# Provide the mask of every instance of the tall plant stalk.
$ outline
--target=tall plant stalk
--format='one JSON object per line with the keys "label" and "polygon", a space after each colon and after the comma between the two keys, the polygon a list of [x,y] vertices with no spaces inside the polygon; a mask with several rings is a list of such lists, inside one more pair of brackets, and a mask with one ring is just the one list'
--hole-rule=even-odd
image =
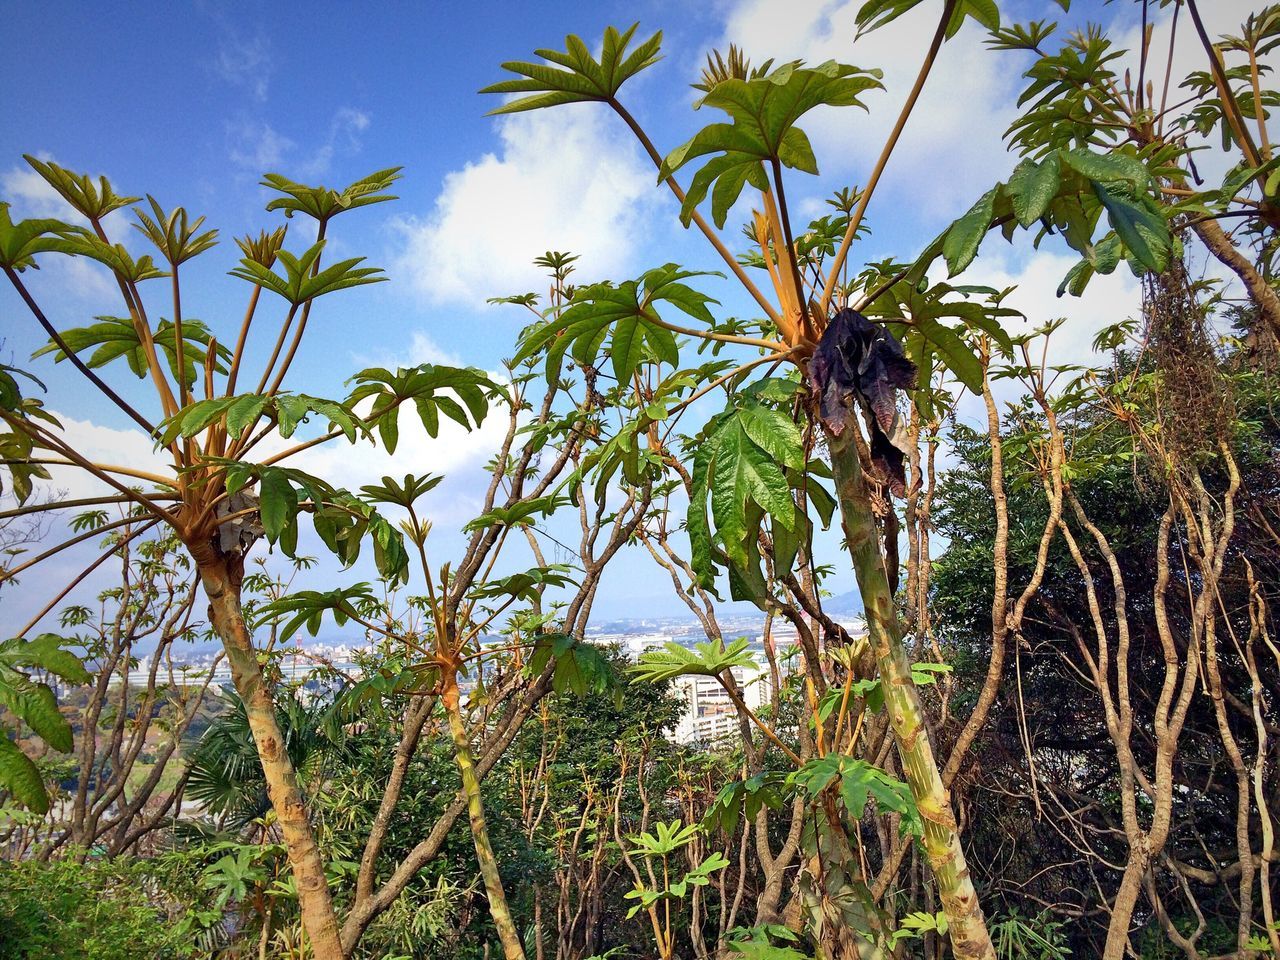
{"label": "tall plant stalk", "polygon": [[952,945],[956,958],[995,958],[995,954],[960,841],[959,831],[925,726],[924,711],[911,670],[885,569],[866,482],[850,430],[839,435],[826,431],[842,522],[864,609],[869,637],[884,691],[886,708],[894,734],[906,781],[911,788],[924,825],[923,841],[949,924]]}
{"label": "tall plant stalk", "polygon": [[470,742],[460,708],[460,694],[455,671],[448,671],[444,681],[441,701],[445,711],[454,747],[454,756],[467,802],[468,818],[478,865],[488,898],[490,915],[497,930],[506,960],[524,960],[525,955],[522,943],[508,905],[496,857],[488,833],[480,785],[472,758]]}
{"label": "tall plant stalk", "polygon": [[339,938],[339,929],[327,882],[323,859],[308,817],[306,804],[295,769],[284,747],[284,738],[277,722],[274,701],[264,679],[241,604],[240,587],[225,563],[197,557],[201,582],[209,601],[210,624],[224,644],[234,685],[244,705],[259,756],[269,796],[284,841],[297,886],[302,921],[317,960],[340,960],[345,956]]}

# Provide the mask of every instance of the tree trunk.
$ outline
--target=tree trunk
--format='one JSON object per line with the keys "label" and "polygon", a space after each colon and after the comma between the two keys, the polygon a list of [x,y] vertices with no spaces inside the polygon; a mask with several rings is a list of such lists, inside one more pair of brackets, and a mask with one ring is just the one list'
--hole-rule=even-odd
{"label": "tree trunk", "polygon": [[850,425],[839,437],[825,429],[845,532],[863,604],[868,629],[904,773],[923,820],[925,845],[947,919],[955,957],[996,959],[961,844],[948,792],[943,784],[925,727],[922,704],[912,676],[883,562],[868,493]]}
{"label": "tree trunk", "polygon": [[470,825],[478,864],[484,883],[491,916],[499,935],[506,960],[526,960],[523,946],[507,903],[495,855],[488,836],[479,781],[476,776],[469,740],[460,710],[460,696],[455,673],[450,672],[445,678],[441,699],[445,709],[454,744],[455,759],[460,775],[463,790],[467,797]]}
{"label": "tree trunk", "polygon": [[1196,222],[1192,228],[1212,255],[1239,277],[1251,298],[1255,302],[1264,321],[1274,335],[1280,338],[1280,297],[1251,261],[1238,250],[1216,220],[1209,219]]}
{"label": "tree trunk", "polygon": [[244,705],[264,774],[270,800],[285,843],[296,884],[302,922],[317,960],[343,960],[344,956],[322,859],[311,826],[297,776],[284,747],[284,740],[277,723],[274,700],[264,681],[240,603],[240,591],[225,562],[199,566],[201,581],[210,603],[210,623],[225,647],[234,685]]}

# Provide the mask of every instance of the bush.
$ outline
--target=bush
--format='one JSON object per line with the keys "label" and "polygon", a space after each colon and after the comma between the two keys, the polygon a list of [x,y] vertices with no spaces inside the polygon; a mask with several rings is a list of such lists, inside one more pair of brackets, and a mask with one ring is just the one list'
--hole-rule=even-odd
{"label": "bush", "polygon": [[170,960],[192,956],[193,945],[186,920],[187,908],[163,892],[145,862],[93,861],[83,864],[70,859],[51,862],[0,862],[0,958],[7,960]]}

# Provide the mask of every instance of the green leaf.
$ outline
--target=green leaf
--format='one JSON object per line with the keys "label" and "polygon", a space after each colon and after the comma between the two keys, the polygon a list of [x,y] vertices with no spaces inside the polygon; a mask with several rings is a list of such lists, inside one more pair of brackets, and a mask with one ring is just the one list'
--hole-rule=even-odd
{"label": "green leaf", "polygon": [[22,271],[34,265],[35,255],[48,252],[68,252],[67,241],[70,235],[83,232],[82,228],[75,227],[54,219],[27,219],[15,224],[11,220],[9,203],[0,202],[0,266]]}
{"label": "green leaf", "polygon": [[[925,0],[867,0],[859,10],[855,18],[859,35],[873,31],[892,22]],[[948,22],[945,32],[946,39],[954,38],[967,18],[971,17],[988,31],[998,30],[1000,26],[999,12],[995,0],[959,0],[956,5]]]}
{"label": "green leaf", "polygon": [[70,642],[54,634],[42,634],[31,640],[16,638],[0,643],[0,668],[33,668],[51,673],[70,683],[78,685],[88,683],[92,678],[80,658],[65,648]]}
{"label": "green leaf", "polygon": [[716,322],[707,305],[718,302],[682,281],[704,273],[684,270],[677,264],[669,263],[620,284],[600,283],[577,289],[569,307],[550,320],[531,329],[524,338],[512,365],[517,365],[545,350],[548,379],[557,379],[564,356],[568,351],[579,364],[596,364],[599,352],[607,337],[614,373],[619,382],[627,382],[643,362],[661,362],[673,367],[679,366],[679,346],[672,332],[660,325],[659,304],[666,304],[710,326]]}
{"label": "green leaf", "polygon": [[790,485],[775,461],[763,450],[751,441],[741,423],[732,418],[716,433],[711,478],[711,497],[712,513],[727,554],[740,568],[748,565],[750,545],[755,543],[758,530],[749,520],[749,506],[753,503],[786,528],[794,529],[796,520]]}
{"label": "green leaf", "polygon": [[737,415],[746,434],[755,444],[772,456],[775,461],[788,467],[799,470],[804,468],[803,441],[799,427],[787,416],[778,410],[754,403],[746,403],[739,410]]}
{"label": "green leaf", "polygon": [[275,543],[289,524],[295,520],[298,510],[298,499],[295,489],[282,469],[269,467],[261,469],[259,480],[259,507],[263,526],[268,542]]}
{"label": "green leaf", "polygon": [[983,373],[981,363],[972,350],[953,329],[928,317],[920,317],[915,322],[915,326],[933,345],[948,367],[967,388],[976,394],[981,394]]}
{"label": "green leaf", "polygon": [[[141,379],[149,375],[148,362],[137,324],[132,319],[107,316],[94,317],[97,322],[89,326],[65,330],[59,333],[67,347],[76,355],[96,347],[86,361],[88,367],[97,368],[123,358],[135,376]],[[182,369],[181,380],[189,388],[196,382],[198,371],[203,369],[213,337],[207,326],[199,319],[189,318],[183,321]],[[171,321],[164,319],[149,333],[157,353],[164,357],[175,379],[179,378],[175,328]],[[53,354],[56,363],[67,359],[59,345],[52,340],[32,356]],[[225,346],[218,345],[215,369],[224,374],[231,353]]]}
{"label": "green leaf", "polygon": [[491,111],[491,115],[512,113],[577,102],[613,100],[624,81],[657,62],[662,33],[656,33],[628,54],[627,49],[639,25],[635,23],[623,33],[610,25],[604,33],[600,60],[595,59],[584,42],[575,35],[566,36],[566,51],[539,49],[534,54],[551,63],[507,62],[502,64],[503,69],[520,76],[487,86],[479,92],[498,94],[524,94]]}
{"label": "green leaf", "polygon": [[815,175],[819,171],[809,139],[795,124],[801,116],[818,106],[863,106],[860,94],[882,87],[880,70],[865,71],[852,66],[829,61],[812,68],[796,62],[785,64],[764,75],[724,79],[712,86],[698,106],[711,106],[728,113],[733,123],[711,123],[667,156],[659,170],[659,181],[668,177],[696,158],[715,155],[695,174],[681,210],[681,220],[687,227],[696,208],[712,191],[712,213],[717,225],[722,227],[732,206],[748,183],[763,192],[769,189],[769,182],[762,165],[777,162],[786,167]]}
{"label": "green leaf", "polygon": [[1088,180],[1097,183],[1122,183],[1128,186],[1131,193],[1144,190],[1150,182],[1150,175],[1145,165],[1133,155],[1117,151],[1102,154],[1082,149],[1066,150],[1057,151],[1062,162],[1079,173]]}
{"label": "green leaf", "polygon": [[1027,158],[1020,162],[1007,183],[1006,192],[1011,200],[1017,221],[1024,228],[1029,227],[1045,215],[1051,202],[1059,193],[1061,177],[1059,160],[1057,154],[1051,154],[1039,163]]}
{"label": "green leaf", "polygon": [[399,178],[401,167],[392,167],[374,173],[355,181],[340,191],[321,186],[311,187],[297,183],[277,174],[265,174],[262,185],[285,195],[268,202],[267,211],[283,210],[288,218],[299,212],[312,217],[323,224],[341,212],[363,206],[398,199],[384,192]]}
{"label": "green leaf", "polygon": [[993,188],[982,196],[967,213],[953,223],[944,236],[942,247],[942,254],[948,266],[949,276],[954,277],[972,262],[992,223],[997,189]]}
{"label": "green leaf", "polygon": [[754,661],[748,651],[749,642],[745,637],[735,640],[726,648],[720,639],[696,643],[693,650],[668,640],[663,651],[648,651],[640,655],[638,663],[628,669],[641,679],[650,682],[660,682],[680,676],[693,675],[717,676],[728,668],[754,666]]}
{"label": "green leaf", "polygon": [[1107,211],[1109,222],[1132,257],[1148,270],[1159,273],[1167,267],[1172,250],[1172,243],[1167,224],[1158,207],[1145,197],[1136,200],[1124,195],[1123,189],[1095,183],[1095,192]]}
{"label": "green leaf", "polygon": [[12,794],[15,799],[34,812],[43,815],[49,811],[49,799],[36,765],[10,740],[5,736],[0,736],[0,784]]}
{"label": "green leaf", "polygon": [[105,176],[99,177],[97,184],[88,174],[77,174],[50,161],[38,159],[30,155],[23,155],[23,159],[75,210],[91,221],[100,220],[113,211],[137,202],[139,198],[117,195]]}
{"label": "green leaf", "polygon": [[43,740],[53,748],[62,752],[69,752],[73,745],[71,728],[59,712],[55,694],[47,684],[23,679],[26,681],[0,684],[0,702],[30,727]]}
{"label": "green leaf", "polygon": [[320,296],[343,289],[387,280],[380,268],[357,266],[366,258],[358,257],[340,261],[313,273],[326,242],[320,239],[299,258],[282,248],[277,252],[276,260],[285,267],[285,276],[281,276],[272,269],[248,257],[242,258],[241,266],[230,271],[230,275],[240,278],[275,293],[297,307]]}

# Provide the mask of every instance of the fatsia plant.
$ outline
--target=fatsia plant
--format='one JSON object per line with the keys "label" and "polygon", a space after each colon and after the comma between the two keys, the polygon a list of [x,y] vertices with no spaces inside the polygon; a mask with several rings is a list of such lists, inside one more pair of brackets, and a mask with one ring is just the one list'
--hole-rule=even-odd
{"label": "fatsia plant", "polygon": [[[927,255],[944,254],[953,273],[963,267],[989,228],[1036,227],[1039,238],[1057,232],[1082,258],[1063,281],[1062,289],[1078,295],[1095,273],[1109,273],[1125,260],[1136,274],[1165,269],[1168,224],[1178,238],[1196,236],[1210,256],[1238,277],[1272,337],[1280,330],[1280,298],[1274,288],[1276,246],[1273,238],[1280,219],[1280,157],[1275,156],[1267,123],[1280,95],[1266,86],[1273,68],[1267,59],[1280,41],[1280,6],[1271,3],[1250,14],[1236,34],[1213,38],[1207,32],[1197,0],[1158,3],[1136,0],[1145,29],[1134,52],[1118,48],[1105,30],[1095,27],[1057,39],[1057,24],[1043,20],[997,28],[988,43],[993,49],[1035,55],[1019,104],[1022,110],[1005,135],[1012,150],[1024,157],[1008,179],[983,196]],[[1173,46],[1190,32],[1203,59],[1190,73],[1179,73]],[[1167,40],[1156,45],[1153,24],[1158,12],[1171,6]],[[1093,190],[1060,192],[1062,180],[1094,180]],[[1103,213],[1111,229],[1092,239]],[[1119,70],[1118,60],[1137,60],[1137,70]],[[1201,170],[1226,168],[1206,182]]]}
{"label": "fatsia plant", "polygon": [[[167,462],[163,471],[93,461],[35,401],[7,395],[0,414],[6,426],[5,461],[19,495],[28,494],[31,469],[51,464],[71,465],[98,481],[104,491],[81,506],[135,506],[143,521],[132,520],[131,535],[140,536],[158,525],[170,528],[189,554],[209,606],[210,625],[225,648],[296,882],[304,927],[318,959],[344,956],[324,868],[292,761],[283,747],[270,685],[265,681],[241,602],[245,560],[256,541],[263,538],[292,556],[297,547],[299,518],[309,516],[318,536],[343,564],[353,563],[369,540],[382,575],[401,577],[408,559],[400,532],[369,499],[338,488],[292,465],[295,455],[325,442],[376,438],[393,448],[402,406],[412,406],[434,437],[442,414],[470,429],[483,418],[491,385],[483,373],[428,365],[398,372],[372,368],[357,375],[350,395],[329,399],[289,392],[284,384],[300,353],[314,305],[323,296],[387,279],[359,258],[323,263],[327,231],[337,214],[393,198],[387,192],[400,168],[383,169],[341,190],[304,186],[270,173],[263,185],[280,194],[268,208],[315,220],[316,238],[296,255],[285,248],[285,228],[237,240],[242,256],[230,274],[249,284],[247,307],[238,331],[219,332],[191,318],[180,282],[192,260],[213,250],[218,236],[180,207],[167,211],[154,199],[135,209],[139,232],[155,247],[155,255],[136,256],[109,236],[114,213],[133,206],[138,198],[119,195],[105,178],[98,180],[28,156],[28,163],[88,226],[47,219],[12,222],[7,205],[0,207],[0,267],[50,343],[42,352],[76,368],[101,396],[147,433]],[[28,285],[29,270],[43,257],[70,255],[105,265],[119,291],[122,317],[103,316],[87,327],[58,329]],[[136,404],[99,374],[121,362],[150,385],[150,402]],[[252,349],[253,335],[270,323],[269,351]],[[252,392],[238,392],[239,378],[261,365]],[[270,438],[278,452],[253,458],[253,451]],[[268,319],[267,302],[283,302],[282,316]],[[301,441],[294,432],[309,422],[309,438]],[[31,512],[51,508],[31,501]]]}
{"label": "fatsia plant", "polygon": [[[497,114],[589,99],[607,104],[635,134],[679,203],[680,219],[697,227],[763,313],[755,322],[707,321],[709,299],[690,310],[687,293],[671,305],[702,322],[692,329],[663,316],[658,299],[628,298],[625,313],[613,290],[648,288],[652,272],[629,285],[584,287],[568,310],[525,337],[524,355],[544,351],[552,379],[568,350],[576,362],[595,369],[607,354],[618,377],[635,375],[627,349],[635,338],[607,339],[614,329],[669,331],[715,350],[758,353],[743,362],[693,372],[693,384],[684,399],[651,403],[637,418],[634,433],[668,432],[674,412],[719,387],[730,395],[727,410],[711,420],[692,445],[692,463],[678,465],[691,484],[688,535],[702,584],[713,583],[718,567],[727,569],[732,595],[769,606],[761,563],[812,562],[807,490],[815,473],[812,454],[826,448],[822,470],[830,474],[906,779],[923,820],[923,841],[936,878],[956,956],[992,957],[992,948],[929,737],[896,610],[882,542],[883,491],[904,492],[897,392],[931,380],[935,363],[975,392],[981,387],[981,367],[966,339],[972,332],[1005,344],[998,296],[927,282],[928,265],[942,254],[956,273],[969,262],[992,222],[1017,224],[1011,191],[993,191],[963,223],[936,242],[914,266],[852,273],[847,263],[875,190],[942,45],[969,16],[991,29],[1000,25],[994,3],[944,1],[932,39],[921,41],[924,61],[897,122],[857,198],[841,206],[840,221],[815,221],[807,232],[796,229],[788,203],[786,173],[816,173],[817,163],[800,123],[813,108],[857,105],[879,85],[877,73],[838,63],[751,66],[741,54],[713,58],[702,79],[700,107],[722,111],[728,122],[711,123],[664,157],[619,98],[624,80],[655,62],[660,34],[642,44],[643,56],[627,56],[636,29],[608,32],[598,61],[578,37],[567,38],[566,52],[538,51],[548,64],[506,63],[521,78],[494,84],[486,92],[523,94],[495,110]],[[1104,208],[1116,233],[1115,252],[1153,270],[1166,263],[1171,247],[1163,213],[1154,200],[1154,180],[1144,167],[1139,176],[1127,158],[1082,148],[1062,164],[1067,174],[1035,178],[1034,204],[1071,206],[1072,244],[1091,245]],[[745,232],[754,250],[738,258],[698,211],[709,201],[716,226],[745,195],[755,206]],[[919,3],[871,1],[860,7],[859,24],[867,31],[895,19]],[[795,378],[750,377],[765,365],[792,365]],[[699,165],[686,192],[675,177],[693,162]],[[671,264],[661,270],[688,280],[695,275]],[[747,271],[764,271],[769,297]],[[916,287],[917,294],[899,297],[891,291],[898,285]]]}
{"label": "fatsia plant", "polygon": [[[368,583],[290,592],[261,607],[256,614],[285,640],[304,628],[315,634],[326,618],[359,627],[382,653],[367,675],[339,697],[354,719],[376,711],[401,729],[396,761],[360,859],[354,901],[340,932],[344,949],[353,949],[366,929],[441,851],[453,825],[465,815],[490,913],[506,958],[523,958],[525,947],[504,886],[486,812],[483,782],[542,699],[552,694],[588,695],[615,691],[608,661],[583,637],[594,597],[609,562],[630,541],[651,500],[650,458],[641,459],[634,426],[620,437],[635,444],[630,455],[620,449],[617,427],[622,396],[634,407],[641,400],[629,377],[607,390],[593,372],[542,381],[527,363],[508,363],[503,385],[487,395],[490,406],[506,415],[506,430],[488,467],[490,475],[477,515],[463,525],[465,549],[448,561],[433,553],[430,521],[421,511],[420,499],[440,482],[434,475],[387,477],[360,490],[370,504],[396,506],[407,515],[400,525],[410,559],[403,580],[391,576],[387,588],[395,603]],[[425,838],[385,877],[382,849],[395,817],[410,763],[424,734],[436,725],[446,736],[458,777],[458,791]],[[416,377],[365,371],[353,396],[372,397],[373,411],[420,394]],[[551,252],[538,261],[553,273],[546,317],[568,313],[573,256]],[[549,551],[570,549],[545,528],[549,517],[576,514],[580,535],[569,563],[548,563]],[[616,470],[631,482],[620,503],[607,495]],[[537,295],[499,298],[542,316]],[[484,403],[486,396],[463,382],[457,392],[461,404]],[[641,337],[636,363],[650,363],[660,349]],[[467,417],[462,405],[439,403],[439,413]],[[394,448],[396,436],[383,434],[384,444]]]}
{"label": "fatsia plant", "polygon": [[[0,702],[21,724],[26,726],[49,747],[67,753],[72,749],[72,730],[59,710],[53,689],[49,684],[31,675],[32,671],[47,673],[74,684],[87,683],[89,675],[80,659],[65,647],[61,638],[51,634],[44,634],[32,639],[12,638],[0,643]],[[0,785],[22,803],[37,813],[45,813],[49,808],[49,797],[37,765],[6,735],[0,737]]]}

